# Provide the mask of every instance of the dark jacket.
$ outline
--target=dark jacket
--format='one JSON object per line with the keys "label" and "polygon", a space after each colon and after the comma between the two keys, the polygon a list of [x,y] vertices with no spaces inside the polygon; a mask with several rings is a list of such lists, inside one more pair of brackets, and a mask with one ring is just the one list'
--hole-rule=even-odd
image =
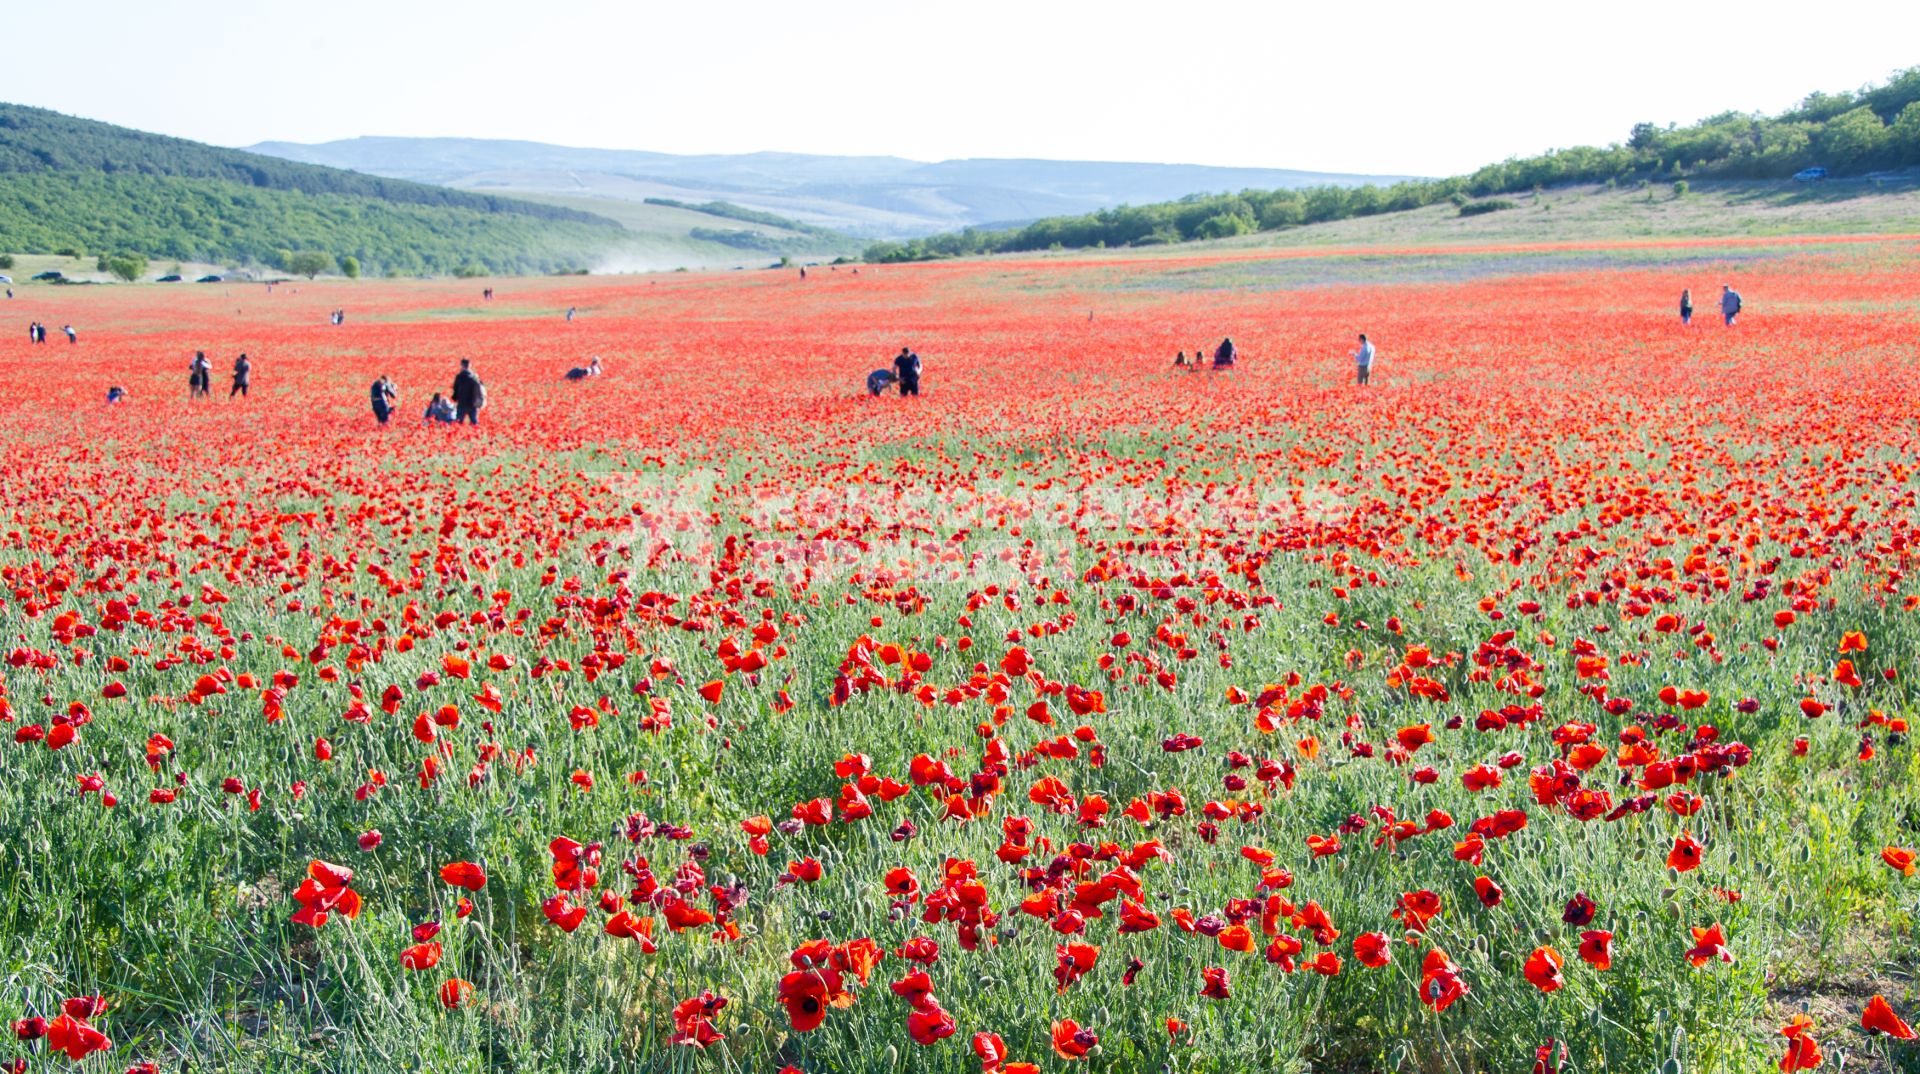
{"label": "dark jacket", "polygon": [[921,360],[917,354],[903,354],[896,357],[893,363],[896,369],[900,380],[910,383],[917,381],[921,371]]}
{"label": "dark jacket", "polygon": [[233,380],[236,385],[248,385],[251,366],[250,360],[243,357],[236,360],[233,369]]}
{"label": "dark jacket", "polygon": [[480,398],[480,382],[478,377],[469,370],[463,370],[455,377],[452,387],[451,396],[456,406],[469,407],[476,407]]}

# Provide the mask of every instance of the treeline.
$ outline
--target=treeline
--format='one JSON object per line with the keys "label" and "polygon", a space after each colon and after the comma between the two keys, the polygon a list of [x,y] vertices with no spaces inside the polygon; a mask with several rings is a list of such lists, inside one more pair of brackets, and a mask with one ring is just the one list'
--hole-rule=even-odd
{"label": "treeline", "polygon": [[121,173],[75,172],[0,175],[0,247],[20,253],[137,254],[157,260],[269,265],[285,269],[286,251],[323,251],[344,267],[350,260],[366,274],[513,274],[563,271],[586,265],[623,240],[625,232],[586,213],[584,221],[480,212],[461,207],[388,202],[361,196],[281,190],[214,179]]}
{"label": "treeline", "polygon": [[23,174],[89,173],[207,179],[271,190],[366,197],[392,203],[581,223],[613,223],[579,210],[368,175],[206,145],[24,106],[0,103],[0,179]]}
{"label": "treeline", "polygon": [[1189,196],[1178,201],[1041,220],[1018,229],[995,231],[974,229],[870,246],[864,255],[868,261],[897,262],[992,253],[1107,246],[1137,246],[1216,238],[1410,209],[1562,185],[1677,180],[1683,178],[1778,179],[1815,165],[1838,177],[1920,165],[1920,66],[1902,71],[1885,84],[1855,93],[1816,93],[1777,117],[1727,112],[1685,127],[1636,124],[1625,144],[1567,149],[1491,164],[1463,177],[1402,182],[1390,186],[1326,187]]}
{"label": "treeline", "polygon": [[687,210],[714,216],[828,238],[846,238],[838,232],[792,220],[770,212],[752,209],[723,201],[692,203],[667,198],[646,198],[643,203]]}

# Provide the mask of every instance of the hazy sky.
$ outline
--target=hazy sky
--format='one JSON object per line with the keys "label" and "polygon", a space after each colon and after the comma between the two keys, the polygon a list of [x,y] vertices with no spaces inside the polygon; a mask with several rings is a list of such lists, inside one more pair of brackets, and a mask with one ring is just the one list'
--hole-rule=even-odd
{"label": "hazy sky", "polygon": [[1725,109],[1779,111],[1812,90],[1852,89],[1920,61],[1920,1],[1659,4],[1639,1],[1491,5],[1193,0],[1155,4],[1069,0],[725,0],[703,3],[447,0],[330,0],[326,3],[210,0],[22,0],[5,6],[0,99],[219,144],[328,140],[366,134],[516,138],[583,146],[686,152],[791,151],[943,158],[1003,156],[1177,162],[1437,176],[1555,147],[1623,140],[1634,121],[1690,121]]}

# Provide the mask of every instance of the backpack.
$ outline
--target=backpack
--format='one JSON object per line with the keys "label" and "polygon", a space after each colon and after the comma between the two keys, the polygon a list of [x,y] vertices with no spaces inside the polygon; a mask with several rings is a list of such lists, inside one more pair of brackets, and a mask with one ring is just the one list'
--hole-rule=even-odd
{"label": "backpack", "polygon": [[485,384],[476,375],[475,379],[474,402],[474,408],[477,412],[486,406],[487,396]]}

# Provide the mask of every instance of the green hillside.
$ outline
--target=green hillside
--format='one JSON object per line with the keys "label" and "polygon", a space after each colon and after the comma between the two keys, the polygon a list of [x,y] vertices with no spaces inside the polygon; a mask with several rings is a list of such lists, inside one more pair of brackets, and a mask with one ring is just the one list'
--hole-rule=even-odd
{"label": "green hillside", "polygon": [[371,176],[214,147],[20,106],[0,104],[0,250],[24,253],[131,253],[159,259],[282,266],[289,252],[319,251],[342,263],[350,256],[368,273],[539,272],[586,266],[624,241],[624,231],[612,220],[575,209]]}
{"label": "green hillside", "polygon": [[1920,66],[1901,71],[1885,84],[1853,92],[1811,94],[1793,109],[1772,117],[1727,112],[1684,127],[1635,124],[1627,141],[1603,147],[1577,147],[1488,165],[1468,175],[1379,186],[1302,188],[1191,196],[1173,202],[1117,208],[1079,216],[1047,218],[1015,230],[968,230],[870,247],[865,255],[872,261],[907,261],[1002,252],[1151,245],[1223,238],[1445,205],[1462,217],[1498,212],[1513,206],[1497,196],[1582,184],[1635,188],[1666,186],[1684,195],[1688,180],[1781,180],[1814,166],[1839,179],[1920,167]]}

